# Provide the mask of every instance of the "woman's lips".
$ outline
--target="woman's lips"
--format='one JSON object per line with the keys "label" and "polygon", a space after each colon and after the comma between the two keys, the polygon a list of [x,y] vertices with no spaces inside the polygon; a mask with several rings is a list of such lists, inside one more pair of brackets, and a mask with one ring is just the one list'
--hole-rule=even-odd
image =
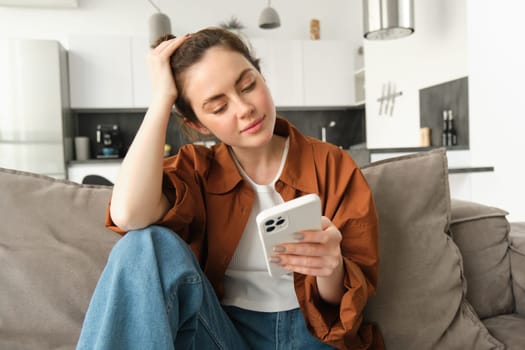
{"label": "woman's lips", "polygon": [[264,119],[264,117],[261,118],[249,124],[248,126],[241,130],[241,133],[246,133],[253,134],[257,132],[261,129],[263,125],[262,123]]}

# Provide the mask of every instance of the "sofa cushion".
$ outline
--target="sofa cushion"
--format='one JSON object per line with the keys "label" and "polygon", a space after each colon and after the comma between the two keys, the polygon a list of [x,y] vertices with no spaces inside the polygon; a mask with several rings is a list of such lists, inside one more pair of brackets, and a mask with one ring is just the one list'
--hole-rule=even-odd
{"label": "sofa cushion", "polygon": [[378,288],[376,296],[371,299],[364,311],[365,321],[377,323],[384,336],[387,349],[417,350],[424,349],[503,349],[503,345],[493,338],[475,314],[465,298],[466,288],[463,277],[461,254],[447,233],[450,219],[450,204],[446,154],[444,148],[385,160],[365,166],[362,170],[372,190],[379,216],[380,236],[380,259]]}
{"label": "sofa cushion", "polygon": [[513,285],[513,290],[515,298],[515,308],[518,313],[525,317],[525,222],[517,222],[511,224],[511,230],[509,235],[511,251],[510,250],[511,262],[511,270]]}
{"label": "sofa cushion", "polygon": [[523,350],[525,347],[525,317],[517,314],[507,314],[486,319],[483,321],[489,331],[505,345],[507,350]]}
{"label": "sofa cushion", "polygon": [[111,248],[119,236],[107,230],[104,226],[105,209],[111,191],[109,187],[82,185],[38,175],[4,169],[0,169],[0,251],[0,349],[74,349],[79,335],[83,319],[91,296]]}
{"label": "sofa cushion", "polygon": [[512,292],[510,261],[508,246],[509,223],[506,218],[507,212],[497,208],[460,200],[452,200],[452,219],[450,229],[450,233],[461,252],[463,259],[464,272],[467,282],[467,299],[474,308],[480,318],[492,317],[505,314],[512,313],[514,308],[514,300]]}

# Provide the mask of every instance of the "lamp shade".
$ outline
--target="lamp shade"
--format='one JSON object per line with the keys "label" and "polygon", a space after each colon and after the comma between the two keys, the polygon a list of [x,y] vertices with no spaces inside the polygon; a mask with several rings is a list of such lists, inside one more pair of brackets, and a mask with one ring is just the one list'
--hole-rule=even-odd
{"label": "lamp shade", "polygon": [[149,40],[150,46],[153,46],[156,41],[161,37],[171,33],[171,25],[169,17],[166,14],[159,12],[152,14],[149,20]]}
{"label": "lamp shade", "polygon": [[269,6],[265,8],[264,8],[260,15],[259,20],[259,27],[265,29],[271,29],[280,27],[281,21],[280,23],[280,18],[276,10],[270,6]]}
{"label": "lamp shade", "polygon": [[364,30],[364,38],[371,40],[384,40],[395,39],[407,36],[414,32],[414,21],[413,0],[363,0]]}

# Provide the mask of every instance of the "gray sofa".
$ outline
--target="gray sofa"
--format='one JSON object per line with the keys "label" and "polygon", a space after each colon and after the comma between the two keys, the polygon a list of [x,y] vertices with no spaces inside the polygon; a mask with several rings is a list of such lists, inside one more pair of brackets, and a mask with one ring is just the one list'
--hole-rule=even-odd
{"label": "gray sofa", "polygon": [[[380,246],[381,260],[378,292],[364,310],[365,322],[375,322],[383,332],[387,349],[414,350],[437,349],[525,349],[525,223],[508,224],[504,210],[467,202],[450,200],[448,182],[446,152],[441,149],[369,164],[362,169],[373,191],[380,221]],[[0,341],[0,349],[74,349],[90,297],[111,248],[120,237],[104,228],[104,214],[111,187],[82,185],[23,172],[0,169]]]}

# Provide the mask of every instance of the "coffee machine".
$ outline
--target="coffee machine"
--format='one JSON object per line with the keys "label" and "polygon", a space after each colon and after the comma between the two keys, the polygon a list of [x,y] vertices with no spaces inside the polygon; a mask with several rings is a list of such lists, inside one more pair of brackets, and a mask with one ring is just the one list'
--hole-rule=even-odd
{"label": "coffee machine", "polygon": [[123,144],[122,137],[120,131],[119,126],[115,124],[98,124],[96,131],[96,158],[100,159],[109,158],[121,158],[123,155]]}

